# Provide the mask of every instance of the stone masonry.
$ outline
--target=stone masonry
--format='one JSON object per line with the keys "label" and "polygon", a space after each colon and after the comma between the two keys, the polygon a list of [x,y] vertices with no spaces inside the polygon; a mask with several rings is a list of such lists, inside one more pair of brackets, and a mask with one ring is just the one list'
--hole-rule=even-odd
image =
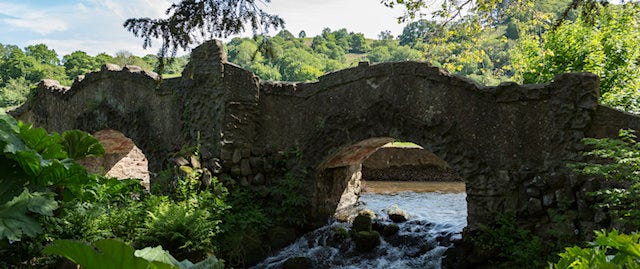
{"label": "stone masonry", "polygon": [[[593,202],[585,193],[600,187],[599,180],[574,175],[567,167],[568,163],[580,160],[581,139],[587,137],[615,137],[620,128],[640,129],[640,118],[598,104],[599,78],[589,73],[560,74],[549,84],[523,85],[508,82],[489,88],[421,62],[402,62],[367,64],[327,74],[312,83],[261,82],[253,73],[227,62],[221,41],[209,41],[191,51],[191,60],[180,78],[159,80],[155,74],[132,67],[104,66],[102,70],[79,77],[70,88],[62,87],[53,81],[40,82],[37,94],[21,107],[12,112],[16,117],[51,131],[81,129],[92,133],[104,129],[118,130],[135,142],[147,156],[152,174],[162,169],[170,153],[186,145],[200,145],[203,164],[217,175],[230,175],[244,185],[269,183],[269,157],[293,158],[283,152],[296,152],[296,165],[305,169],[303,176],[312,206],[309,210],[319,219],[328,218],[340,207],[345,207],[355,202],[359,193],[362,161],[381,146],[395,140],[414,142],[444,160],[467,184],[468,226],[464,234],[469,234],[480,225],[491,223],[499,213],[515,212],[520,223],[541,235],[560,229],[581,238],[588,236],[595,228],[610,224],[603,213],[590,207]],[[556,215],[565,216],[560,224]]]}

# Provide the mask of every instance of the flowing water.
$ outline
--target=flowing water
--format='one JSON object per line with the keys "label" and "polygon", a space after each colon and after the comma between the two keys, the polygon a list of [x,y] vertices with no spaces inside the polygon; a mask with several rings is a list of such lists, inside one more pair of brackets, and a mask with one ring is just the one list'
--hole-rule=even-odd
{"label": "flowing water", "polygon": [[406,184],[402,182],[367,182],[366,188],[369,192],[362,194],[360,198],[361,207],[374,210],[378,227],[391,224],[386,212],[396,207],[407,212],[411,216],[407,222],[399,223],[399,232],[394,235],[381,237],[381,244],[369,254],[356,251],[353,240],[341,239],[337,232],[340,227],[350,229],[349,223],[333,222],[305,235],[275,255],[258,264],[253,268],[280,268],[287,259],[293,257],[308,257],[316,268],[440,268],[442,254],[453,245],[450,241],[461,238],[462,229],[466,226],[466,196],[463,183],[414,183]]}

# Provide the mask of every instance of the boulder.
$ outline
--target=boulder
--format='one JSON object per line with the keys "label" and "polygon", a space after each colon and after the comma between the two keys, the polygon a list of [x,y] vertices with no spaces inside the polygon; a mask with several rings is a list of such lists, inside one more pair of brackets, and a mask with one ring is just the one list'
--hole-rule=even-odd
{"label": "boulder", "polygon": [[286,260],[283,265],[283,269],[308,269],[313,268],[312,266],[312,262],[309,258],[305,257],[294,257]]}
{"label": "boulder", "polygon": [[363,231],[368,232],[372,231],[372,220],[370,216],[366,215],[359,215],[353,220],[352,227],[353,232],[361,232]]}
{"label": "boulder", "polygon": [[392,212],[388,214],[390,219],[394,222],[399,223],[407,221],[407,217],[406,213],[402,212]]}
{"label": "boulder", "polygon": [[391,224],[383,226],[382,235],[385,236],[385,237],[394,235],[398,233],[399,231],[399,226],[396,224]]}
{"label": "boulder", "polygon": [[353,237],[356,245],[356,250],[362,252],[370,252],[374,250],[380,243],[380,234],[375,231],[361,231],[355,233]]}

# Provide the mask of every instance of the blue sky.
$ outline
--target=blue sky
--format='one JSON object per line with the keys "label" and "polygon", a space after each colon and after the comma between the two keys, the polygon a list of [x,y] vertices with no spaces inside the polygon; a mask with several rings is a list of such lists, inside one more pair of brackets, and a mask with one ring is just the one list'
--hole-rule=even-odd
{"label": "blue sky", "polygon": [[[21,47],[34,44],[43,43],[54,49],[61,56],[80,49],[92,55],[104,52],[114,55],[119,50],[130,51],[137,55],[154,54],[157,48],[142,49],[142,42],[124,29],[122,25],[127,18],[138,17],[162,17],[173,0],[0,0],[0,43],[17,45]],[[394,10],[384,7],[379,0],[274,0],[266,7],[268,11],[279,15],[285,19],[287,29],[295,35],[302,29],[310,36],[318,34],[325,26],[335,30],[343,27],[351,31],[364,33],[366,37],[375,38],[381,31],[390,30],[396,35],[400,34],[403,26],[397,24],[395,18],[401,14],[402,10]]]}

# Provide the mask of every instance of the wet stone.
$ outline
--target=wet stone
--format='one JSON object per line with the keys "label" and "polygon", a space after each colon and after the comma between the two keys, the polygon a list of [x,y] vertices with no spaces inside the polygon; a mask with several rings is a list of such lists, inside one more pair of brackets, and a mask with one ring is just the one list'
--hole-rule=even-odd
{"label": "wet stone", "polygon": [[285,269],[308,269],[313,268],[312,260],[306,257],[292,257],[294,258],[290,258],[285,261],[282,268]]}

